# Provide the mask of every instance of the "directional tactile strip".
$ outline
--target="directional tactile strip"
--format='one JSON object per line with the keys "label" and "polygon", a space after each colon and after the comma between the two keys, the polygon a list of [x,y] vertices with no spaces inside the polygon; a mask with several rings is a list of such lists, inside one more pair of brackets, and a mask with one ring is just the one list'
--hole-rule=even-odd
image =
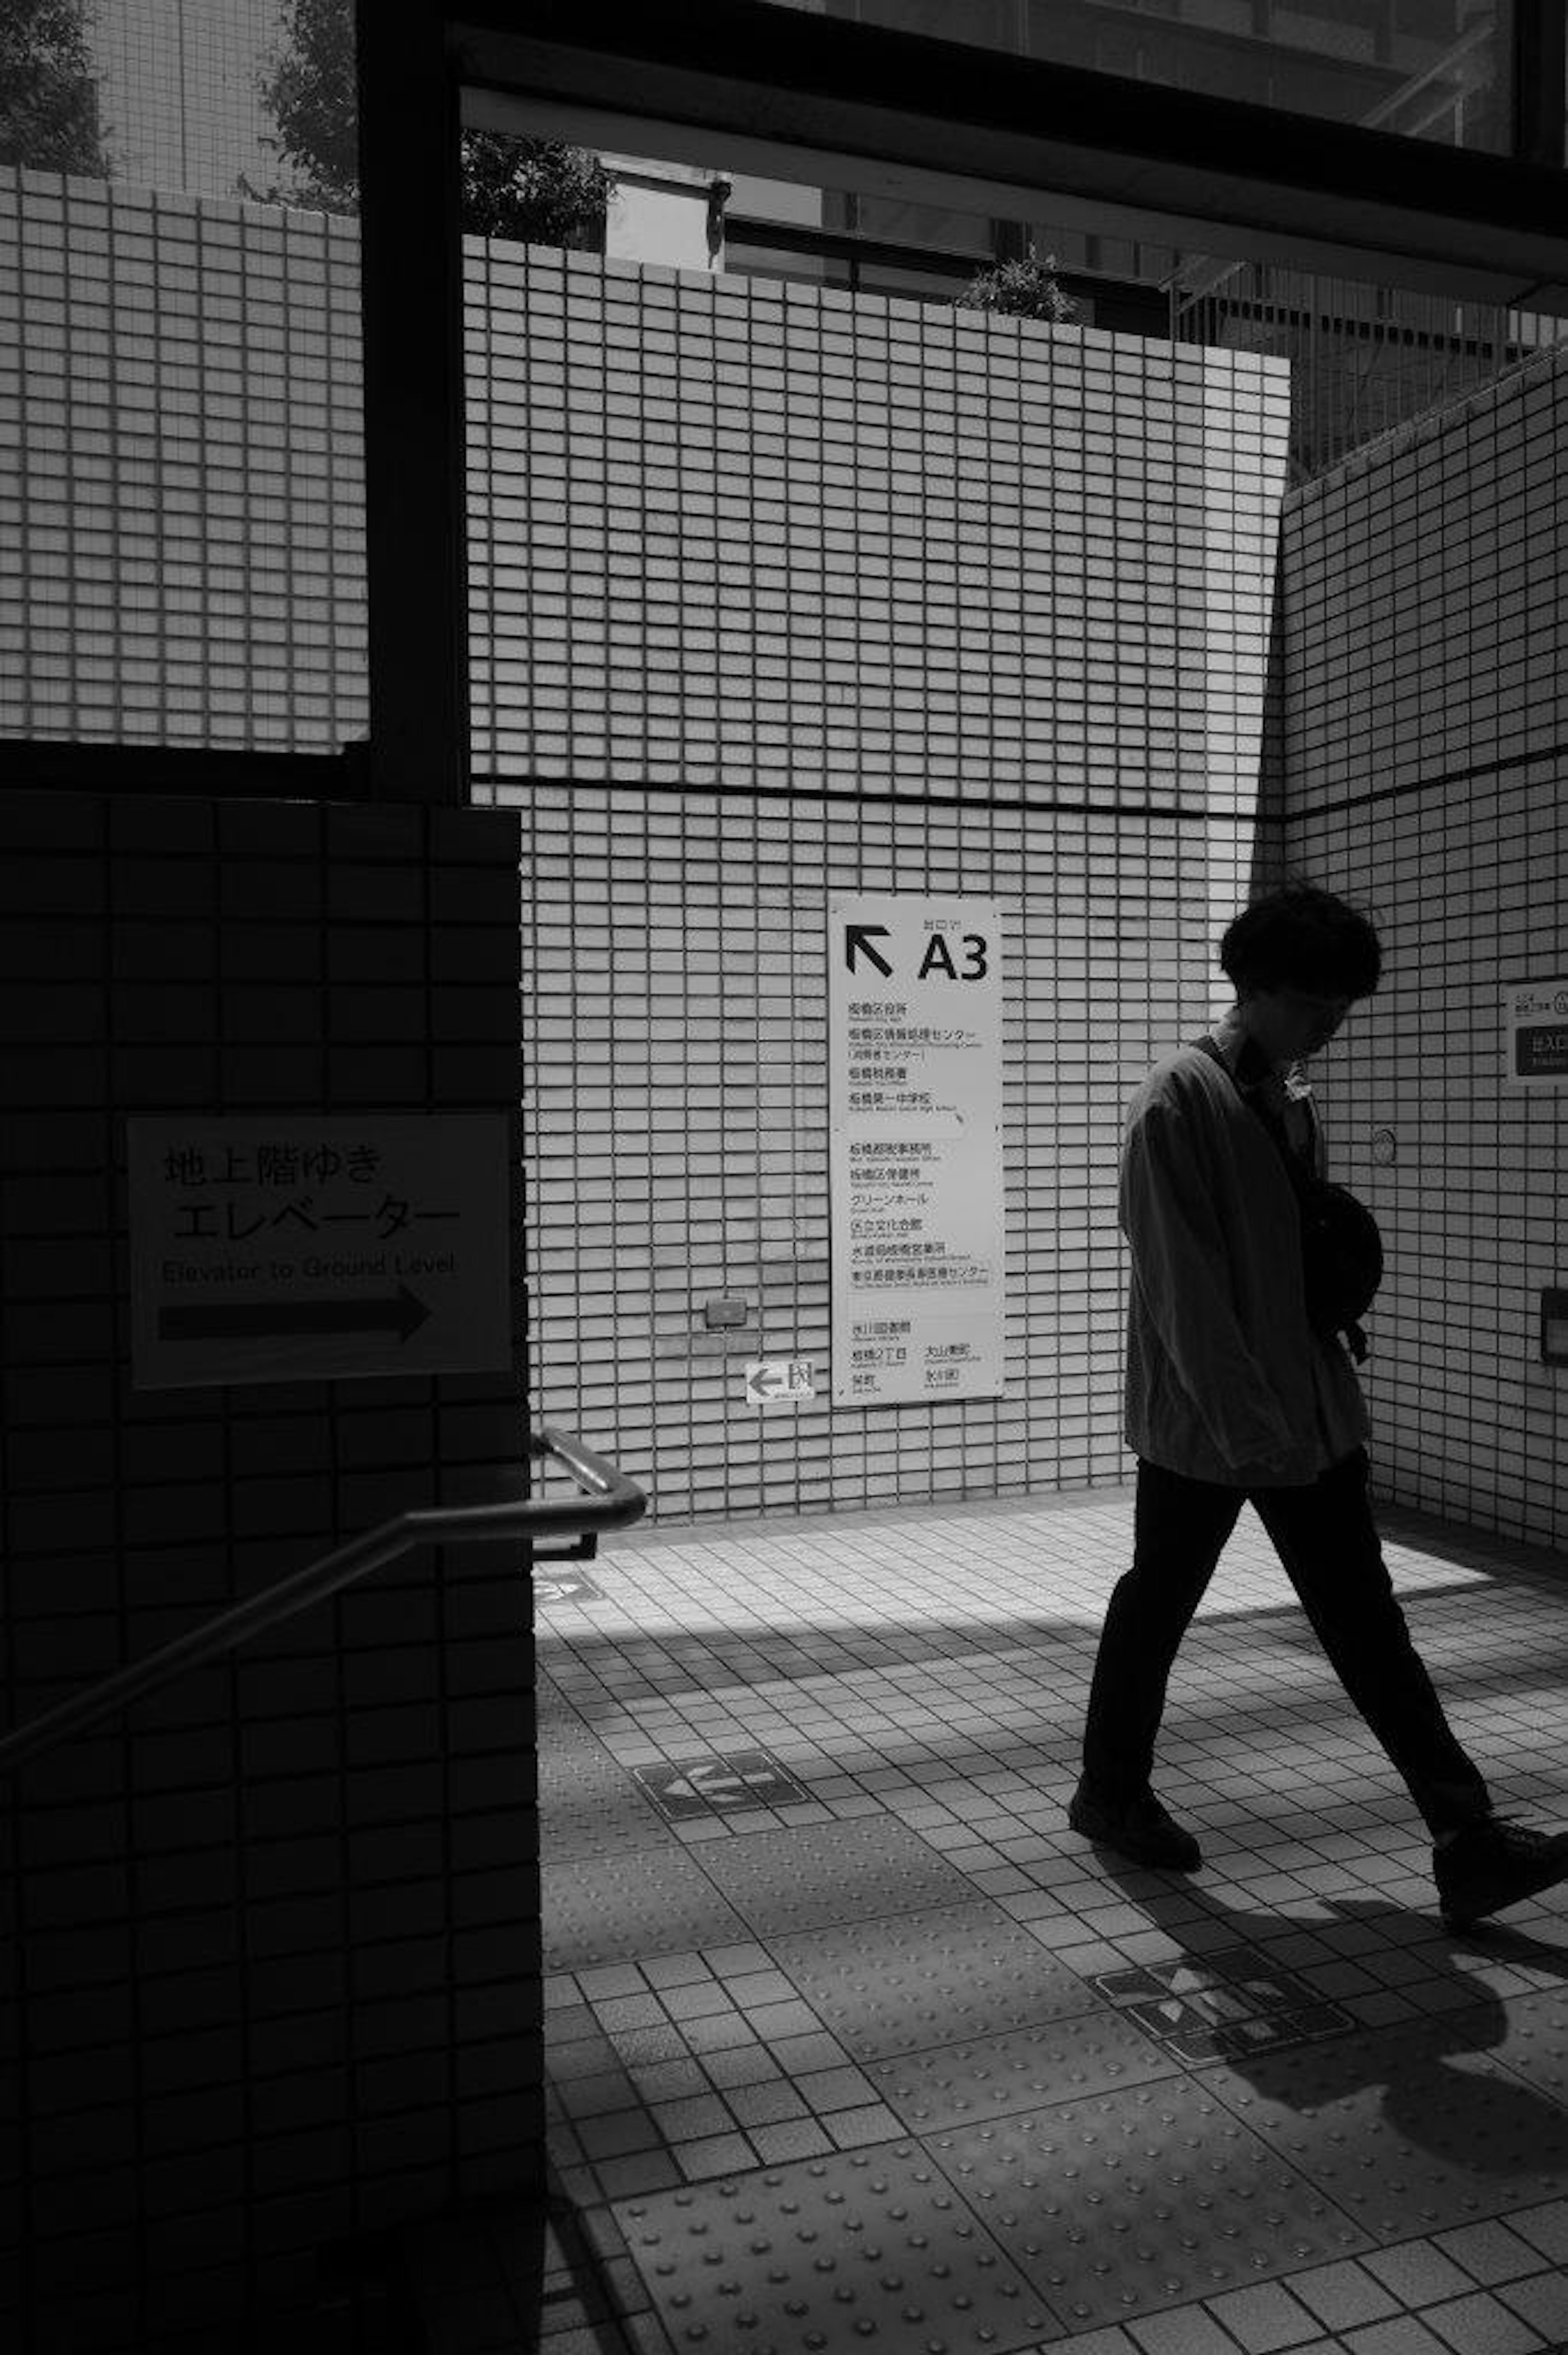
{"label": "directional tactile strip", "polygon": [[703,1864],[726,1895],[760,1936],[956,1902],[972,1894],[972,1884],[912,1829],[894,1817],[880,1816],[752,1834],[705,1848]]}
{"label": "directional tactile strip", "polygon": [[1044,2026],[1031,2026],[980,2040],[867,2064],[867,2073],[883,2098],[911,2131],[925,2134],[1178,2073],[1176,2062],[1133,2023],[1115,2012],[1102,2011]]}
{"label": "directional tactile strip", "polygon": [[775,1958],[816,2010],[858,2060],[881,2058],[1101,2009],[1087,1985],[990,1900],[931,1911],[840,1925],[769,1941]]}
{"label": "directional tactile strip", "polygon": [[[1568,2196],[1568,2111],[1477,2046],[1498,2042],[1504,2021],[1488,2010],[1347,2037],[1233,2065],[1206,2068],[1203,2082],[1251,2128],[1381,2240],[1397,2240],[1489,2217],[1545,2198]],[[1513,2046],[1516,2069],[1526,2047]]]}
{"label": "directional tactile strip", "polygon": [[1002,2254],[917,2144],[903,2143],[796,2163],[724,2181],[615,2203],[616,2217],[677,2349],[700,2348],[715,2355],[856,2355],[870,2345],[897,2355],[1000,2355],[1060,2334],[1060,2319]]}
{"label": "directional tactile strip", "polygon": [[1369,2238],[1202,2089],[1183,2078],[926,2138],[927,2147],[1003,2247],[1075,2329],[1189,2302],[1358,2251]]}

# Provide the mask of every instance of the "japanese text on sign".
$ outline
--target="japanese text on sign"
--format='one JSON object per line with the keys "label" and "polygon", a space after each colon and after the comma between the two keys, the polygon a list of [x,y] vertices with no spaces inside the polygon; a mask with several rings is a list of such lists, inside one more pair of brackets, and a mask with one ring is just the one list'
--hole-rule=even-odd
{"label": "japanese text on sign", "polygon": [[1001,922],[1000,911],[988,904],[899,895],[835,903],[830,910],[831,1162],[832,1225],[833,1398],[842,1402],[999,1395],[1002,1390],[1003,1240],[1001,1110]]}
{"label": "japanese text on sign", "polygon": [[500,1369],[510,1364],[508,1122],[503,1114],[366,1114],[356,1116],[258,1115],[222,1120],[136,1117],[126,1124],[131,1213],[133,1383],[141,1388],[414,1372]]}

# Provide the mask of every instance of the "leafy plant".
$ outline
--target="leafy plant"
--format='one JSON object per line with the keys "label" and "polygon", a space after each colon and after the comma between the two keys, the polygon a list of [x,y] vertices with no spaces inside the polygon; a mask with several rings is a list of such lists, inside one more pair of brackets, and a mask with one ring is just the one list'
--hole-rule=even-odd
{"label": "leafy plant", "polygon": [[1077,304],[1062,291],[1054,274],[1057,265],[1054,253],[1041,259],[1032,242],[1024,256],[1001,261],[978,274],[956,299],[956,306],[1024,316],[1059,324],[1068,323],[1077,315]]}
{"label": "leafy plant", "polygon": [[[288,0],[281,25],[282,43],[264,71],[259,88],[277,128],[272,144],[291,170],[291,181],[261,191],[240,180],[241,193],[254,198],[341,213],[354,212],[358,206],[356,85],[352,0]],[[602,248],[607,208],[615,182],[599,158],[561,141],[471,132],[461,135],[461,227],[471,233],[590,250]]]}
{"label": "leafy plant", "polygon": [[99,114],[99,94],[84,32],[79,0],[5,0],[0,6],[0,162],[100,178],[110,176]]}

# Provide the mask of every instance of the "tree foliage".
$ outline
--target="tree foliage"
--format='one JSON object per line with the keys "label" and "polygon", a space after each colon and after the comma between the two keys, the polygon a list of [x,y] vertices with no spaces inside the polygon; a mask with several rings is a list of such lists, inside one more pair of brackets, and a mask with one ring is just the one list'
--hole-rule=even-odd
{"label": "tree foliage", "polygon": [[1057,266],[1054,254],[1040,257],[1032,242],[1023,257],[1004,261],[978,274],[956,299],[957,307],[968,307],[1064,324],[1077,316],[1077,304],[1062,291],[1054,274]]}
{"label": "tree foliage", "polygon": [[99,94],[83,28],[80,0],[4,0],[0,7],[0,162],[98,177],[109,176],[99,113]]}
{"label": "tree foliage", "polygon": [[[282,42],[260,77],[260,93],[277,126],[273,144],[292,175],[288,183],[260,191],[241,181],[241,193],[265,200],[341,213],[355,211],[358,204],[356,86],[352,0],[287,0],[281,28]],[[461,140],[461,218],[463,229],[477,234],[578,248],[601,248],[612,178],[598,158],[562,142],[470,132]]]}

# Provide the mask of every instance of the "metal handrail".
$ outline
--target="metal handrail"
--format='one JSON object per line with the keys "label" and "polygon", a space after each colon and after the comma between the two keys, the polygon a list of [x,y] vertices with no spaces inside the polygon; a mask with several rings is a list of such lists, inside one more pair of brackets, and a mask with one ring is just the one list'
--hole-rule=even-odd
{"label": "metal handrail", "polygon": [[294,1615],[419,1544],[542,1539],[627,1526],[646,1510],[647,1497],[630,1480],[574,1440],[546,1425],[531,1435],[530,1454],[560,1463],[588,1497],[553,1501],[531,1497],[475,1506],[414,1508],[397,1516],[63,1702],[0,1741],[0,1771],[17,1767],[41,1752],[117,1712],[147,1693]]}

